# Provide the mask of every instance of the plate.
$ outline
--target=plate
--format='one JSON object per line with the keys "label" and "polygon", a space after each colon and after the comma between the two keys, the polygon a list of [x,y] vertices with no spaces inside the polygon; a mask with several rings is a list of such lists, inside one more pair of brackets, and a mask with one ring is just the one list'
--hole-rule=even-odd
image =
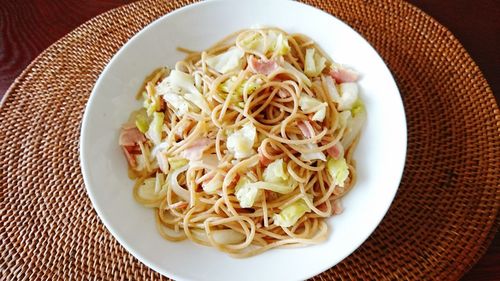
{"label": "plate", "polygon": [[[386,213],[396,193],[402,174],[406,152],[406,124],[404,110],[398,89],[390,72],[381,58],[365,39],[344,23],[332,16],[317,9],[298,2],[285,0],[265,1],[213,0],[190,5],[168,14],[152,23],[137,34],[121,48],[105,68],[95,85],[86,108],[81,129],[80,154],[82,171],[89,196],[101,220],[117,240],[133,255],[149,267],[166,276],[179,280],[299,280],[309,278],[326,270],[341,261],[361,245],[375,229]],[[368,118],[358,147],[354,156],[357,161],[358,181],[356,185],[343,200],[344,212],[328,220],[330,231],[327,241],[318,245],[289,249],[275,249],[254,257],[243,259],[235,259],[212,248],[201,246],[189,241],[175,243],[164,240],[156,231],[153,212],[135,202],[132,196],[132,181],[127,178],[127,164],[118,145],[119,128],[128,118],[129,113],[140,106],[134,97],[145,76],[158,66],[172,66],[185,55],[175,49],[180,46],[190,49],[203,50],[232,32],[257,25],[278,27],[290,33],[303,33],[315,40],[335,61],[349,65],[361,73],[362,78],[359,82],[367,110]]]}

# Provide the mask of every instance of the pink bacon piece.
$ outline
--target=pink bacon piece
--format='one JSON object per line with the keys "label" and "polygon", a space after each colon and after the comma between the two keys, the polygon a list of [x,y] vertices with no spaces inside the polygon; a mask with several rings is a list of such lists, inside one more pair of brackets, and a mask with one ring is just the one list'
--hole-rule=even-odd
{"label": "pink bacon piece", "polygon": [[207,138],[202,138],[195,141],[187,148],[183,151],[182,151],[181,155],[182,157],[192,161],[200,160],[202,157],[204,151],[209,148],[210,140]]}
{"label": "pink bacon piece", "polygon": [[359,74],[355,71],[351,69],[347,68],[336,68],[331,70],[329,74],[338,83],[353,82],[357,81],[359,77]]}
{"label": "pink bacon piece", "polygon": [[128,151],[128,147],[124,146],[122,146],[122,149],[129,165],[130,167],[135,168],[137,166],[137,162],[133,154],[132,154]]}
{"label": "pink bacon piece", "polygon": [[122,146],[134,146],[139,143],[141,142],[145,142],[146,140],[145,136],[134,126],[135,127],[123,127],[120,134],[119,139],[119,145]]}
{"label": "pink bacon piece", "polygon": [[261,74],[268,75],[273,72],[278,68],[278,64],[273,60],[267,60],[267,61],[260,59],[256,59],[255,57],[251,57],[248,61],[250,67],[253,72]]}
{"label": "pink bacon piece", "polygon": [[[341,143],[339,141],[337,144],[327,149],[326,151],[329,156],[335,159],[338,159],[343,156],[344,152],[344,149]],[[325,141],[322,141],[323,146],[329,143]]]}
{"label": "pink bacon piece", "polygon": [[128,126],[124,125],[121,130],[119,138],[119,145],[121,146],[128,163],[130,167],[134,168],[138,165],[134,155],[137,150],[137,144],[142,143],[146,141],[146,137],[134,126]]}
{"label": "pink bacon piece", "polygon": [[337,199],[333,201],[333,215],[337,215],[342,213],[343,212],[343,208],[341,204],[341,201]]}
{"label": "pink bacon piece", "polygon": [[287,91],[283,89],[280,89],[278,92],[278,96],[284,99],[289,97],[291,96],[290,92]]}
{"label": "pink bacon piece", "polygon": [[327,150],[328,155],[335,159],[338,159],[340,155],[340,151],[338,147],[337,146],[333,146],[328,149]]}

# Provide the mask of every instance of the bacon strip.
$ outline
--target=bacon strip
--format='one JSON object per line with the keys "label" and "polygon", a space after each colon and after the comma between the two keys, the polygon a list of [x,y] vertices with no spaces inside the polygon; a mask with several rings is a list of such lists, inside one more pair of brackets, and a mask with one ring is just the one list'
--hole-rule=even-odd
{"label": "bacon strip", "polygon": [[327,151],[328,155],[335,159],[338,159],[340,155],[340,152],[338,148],[336,147],[338,146],[334,146],[327,149]]}
{"label": "bacon strip", "polygon": [[136,161],[135,156],[128,151],[128,147],[124,146],[122,146],[122,149],[129,165],[131,168],[135,168],[137,166],[137,162]]}
{"label": "bacon strip", "polygon": [[283,89],[280,89],[278,92],[278,96],[284,99],[290,97],[291,95],[289,94],[291,93]]}
{"label": "bacon strip", "polygon": [[343,208],[341,204],[341,201],[337,199],[333,203],[333,215],[337,215],[342,213],[343,212]]}
{"label": "bacon strip", "polygon": [[201,138],[192,143],[189,147],[182,151],[181,156],[192,161],[200,160],[202,157],[204,151],[209,147],[210,141],[208,138]]}
{"label": "bacon strip", "polygon": [[353,70],[348,68],[334,68],[336,69],[331,69],[329,75],[338,83],[350,82],[354,82],[358,80],[359,76],[359,74]]}
{"label": "bacon strip", "polygon": [[135,154],[140,154],[140,150],[138,147],[138,143],[142,143],[146,141],[146,137],[134,126],[133,127],[129,125],[124,125],[121,130],[119,138],[119,145],[121,146],[128,163],[131,168],[135,168],[137,166],[137,162],[135,158]]}
{"label": "bacon strip", "polygon": [[[335,146],[328,148],[326,151],[329,156],[335,159],[338,159],[343,156],[344,152],[344,149],[341,143],[339,141]],[[322,141],[323,146],[329,143],[325,141]]]}
{"label": "bacon strip", "polygon": [[278,69],[278,65],[274,60],[270,60],[266,61],[261,59],[259,60],[252,56],[248,61],[249,66],[251,70],[255,73],[259,73],[261,74],[268,75]]}
{"label": "bacon strip", "polygon": [[119,138],[119,145],[122,146],[134,146],[140,142],[144,142],[146,141],[146,137],[134,126],[135,127],[122,127]]}

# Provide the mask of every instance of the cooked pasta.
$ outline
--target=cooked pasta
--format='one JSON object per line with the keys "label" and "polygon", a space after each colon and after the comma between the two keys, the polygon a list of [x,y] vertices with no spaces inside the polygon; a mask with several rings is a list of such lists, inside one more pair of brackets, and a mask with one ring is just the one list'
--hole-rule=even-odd
{"label": "cooked pasta", "polygon": [[342,211],[340,200],[356,183],[355,162],[352,157],[366,114],[357,87],[358,74],[353,70],[334,62],[309,38],[300,34],[289,34],[277,28],[243,30],[230,35],[202,53],[179,48],[188,55],[185,59],[176,63],[172,69],[160,68],[147,77],[138,95],[144,106],[132,113],[129,121],[122,126],[119,142],[128,162],[130,176],[136,180],[133,190],[135,201],[154,210],[158,232],[169,241],[191,240],[202,245],[211,246],[237,257],[252,256],[273,248],[318,244],[328,236],[328,229],[325,219]]}

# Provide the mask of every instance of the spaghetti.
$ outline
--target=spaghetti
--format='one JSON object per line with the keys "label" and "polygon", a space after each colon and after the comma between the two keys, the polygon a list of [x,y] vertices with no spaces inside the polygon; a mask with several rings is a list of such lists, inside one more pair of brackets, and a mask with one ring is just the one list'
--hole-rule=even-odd
{"label": "spaghetti", "polygon": [[147,77],[138,95],[144,107],[132,113],[129,121],[122,126],[119,143],[129,163],[129,175],[136,180],[132,195],[141,204],[154,209],[158,231],[166,240],[177,241],[188,239],[200,244],[213,247],[237,257],[252,256],[273,248],[317,244],[326,239],[328,231],[325,219],[342,211],[339,199],[351,189],[356,180],[355,162],[352,157],[366,115],[356,82],[358,75],[355,71],[334,62],[310,39],[301,34],[289,34],[277,28],[247,29],[233,34],[203,52],[180,49],[188,55],[172,69],[160,68]]}

